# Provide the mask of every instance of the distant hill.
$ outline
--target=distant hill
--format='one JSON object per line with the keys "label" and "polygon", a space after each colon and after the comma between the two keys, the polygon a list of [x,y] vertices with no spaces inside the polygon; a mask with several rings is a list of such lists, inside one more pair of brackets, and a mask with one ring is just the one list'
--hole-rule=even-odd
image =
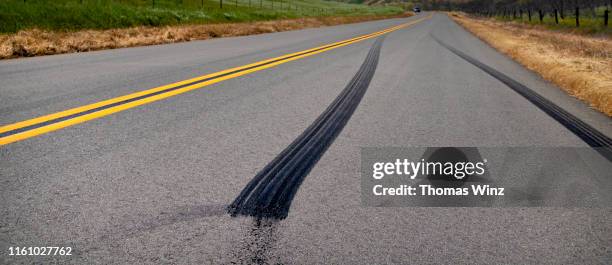
{"label": "distant hill", "polygon": [[349,3],[358,4],[374,5],[378,5],[396,3],[406,3],[411,1],[397,0],[330,0],[333,1]]}
{"label": "distant hill", "polygon": [[327,0],[330,1],[335,1],[340,2],[351,3],[371,5],[392,5],[403,6],[407,5],[412,6],[416,5],[421,6],[431,6],[436,4],[440,5],[446,3],[464,3],[470,0]]}
{"label": "distant hill", "polygon": [[412,9],[413,5],[418,5],[417,2],[423,2],[420,0],[326,0],[328,1],[332,1],[348,3],[355,4],[362,4],[372,6],[394,6],[401,7],[405,9]]}

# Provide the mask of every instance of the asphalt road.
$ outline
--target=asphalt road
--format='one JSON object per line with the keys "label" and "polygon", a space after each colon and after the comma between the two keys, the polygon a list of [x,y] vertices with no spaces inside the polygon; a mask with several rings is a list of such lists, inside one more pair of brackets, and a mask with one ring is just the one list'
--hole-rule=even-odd
{"label": "asphalt road", "polygon": [[[609,137],[612,133],[610,119],[592,110],[478,40],[440,13],[428,19],[385,35],[377,68],[364,97],[347,124],[301,185],[286,219],[257,225],[251,217],[230,217],[224,210],[258,172],[297,137],[326,109],[358,71],[376,38],[365,40],[131,109],[0,147],[0,243],[1,263],[145,264],[150,263],[183,264],[236,263],[316,263],[379,264],[383,263],[602,264],[612,262],[612,208],[366,208],[360,204],[360,147],[401,146],[541,146],[586,147],[585,142],[515,91],[435,42],[435,37],[524,84]],[[424,14],[415,17],[260,35],[154,46],[0,61],[0,124],[9,124],[226,69],[363,35],[428,16]],[[72,246],[74,255],[68,257],[7,256],[9,246]]]}

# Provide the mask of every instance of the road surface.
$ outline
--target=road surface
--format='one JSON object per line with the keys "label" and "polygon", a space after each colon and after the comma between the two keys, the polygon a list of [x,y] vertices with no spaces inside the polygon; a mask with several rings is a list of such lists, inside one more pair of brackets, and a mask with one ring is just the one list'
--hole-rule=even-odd
{"label": "road surface", "polygon": [[[129,109],[0,146],[1,211],[0,226],[1,263],[143,264],[278,263],[379,264],[383,263],[590,264],[612,263],[612,210],[608,208],[369,208],[360,205],[360,147],[399,146],[552,146],[585,147],[586,143],[556,120],[498,80],[440,45],[434,37],[524,84],[609,137],[612,133],[610,119],[592,110],[472,36],[444,14],[421,14],[415,17],[268,34],[163,45],[0,61],[0,125],[10,124],[219,71],[360,36],[410,22],[420,21],[384,35],[376,71],[353,116],[301,184],[286,219],[258,224],[252,217],[230,217],[225,210],[252,178],[320,116],[356,74],[378,37],[370,38]],[[74,249],[71,257],[7,256],[10,246],[70,246]]]}

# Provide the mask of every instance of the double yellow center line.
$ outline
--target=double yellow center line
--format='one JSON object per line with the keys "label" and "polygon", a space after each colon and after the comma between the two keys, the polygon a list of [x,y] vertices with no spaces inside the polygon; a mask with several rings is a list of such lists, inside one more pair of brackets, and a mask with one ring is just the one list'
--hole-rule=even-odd
{"label": "double yellow center line", "polygon": [[158,87],[118,97],[79,107],[7,125],[0,127],[0,146],[27,139],[32,137],[91,120],[149,103],[197,89],[226,80],[269,68],[285,63],[372,38],[418,23],[430,17],[423,18],[369,34],[330,44],[253,63],[229,69]]}

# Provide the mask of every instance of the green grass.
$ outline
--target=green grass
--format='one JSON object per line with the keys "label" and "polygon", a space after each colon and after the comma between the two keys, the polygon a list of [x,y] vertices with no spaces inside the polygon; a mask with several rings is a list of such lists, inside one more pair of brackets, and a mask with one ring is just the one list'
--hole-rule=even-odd
{"label": "green grass", "polygon": [[[580,27],[576,27],[574,14],[566,14],[563,20],[559,15],[559,24],[556,24],[554,14],[547,13],[541,23],[537,12],[532,12],[532,19],[530,22],[526,13],[523,14],[523,18],[512,19],[512,16],[504,18],[502,17],[497,17],[498,20],[509,21],[519,21],[534,25],[544,25],[549,28],[555,30],[564,30],[588,34],[604,34],[608,35],[612,34],[612,17],[610,19],[608,27],[604,27],[604,22],[603,15],[606,8],[602,7],[596,9],[596,15],[594,18],[591,10],[581,10],[580,20]],[[612,16],[612,11],[609,15]]]}
{"label": "green grass", "polygon": [[395,7],[371,7],[363,5],[321,0],[282,0],[282,10],[280,0],[238,0],[236,6],[236,0],[224,0],[222,10],[219,6],[219,0],[78,0],[0,0],[0,33],[13,33],[23,29],[36,28],[58,31],[72,31],[84,29],[101,29],[122,28],[136,26],[159,26],[168,25],[255,21],[317,16],[383,15],[396,14],[402,12],[401,8]]}

